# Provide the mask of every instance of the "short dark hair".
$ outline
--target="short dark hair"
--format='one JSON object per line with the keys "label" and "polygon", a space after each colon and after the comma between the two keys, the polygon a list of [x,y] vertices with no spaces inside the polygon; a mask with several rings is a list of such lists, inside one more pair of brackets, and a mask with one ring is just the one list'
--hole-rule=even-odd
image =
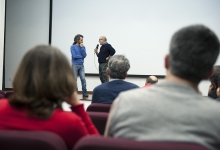
{"label": "short dark hair", "polygon": [[181,29],[174,34],[171,40],[170,48],[169,65],[171,73],[176,76],[187,80],[193,83],[198,83],[203,79],[207,77],[211,71],[216,60],[219,54],[219,49],[220,47],[219,40],[215,34],[208,28],[202,25],[193,25]]}
{"label": "short dark hair", "polygon": [[73,45],[75,45],[80,39],[81,36],[83,39],[83,35],[79,34],[78,34],[74,37],[74,41]]}
{"label": "short dark hair", "polygon": [[220,71],[220,66],[215,66],[214,68],[214,72],[209,79],[215,91],[216,90],[218,86],[219,88],[220,86],[219,82],[220,84],[218,77],[219,79]]}
{"label": "short dark hair", "polygon": [[158,79],[154,80],[150,77],[152,76],[149,76],[146,81],[148,82],[146,83],[154,84],[158,82]]}

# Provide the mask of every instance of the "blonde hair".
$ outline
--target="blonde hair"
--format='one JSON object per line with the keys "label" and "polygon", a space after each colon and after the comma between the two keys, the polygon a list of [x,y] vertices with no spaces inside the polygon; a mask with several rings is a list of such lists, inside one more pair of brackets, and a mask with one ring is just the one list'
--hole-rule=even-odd
{"label": "blonde hair", "polygon": [[9,104],[17,108],[23,108],[27,109],[28,114],[35,116],[41,119],[47,119],[52,115],[54,108],[58,108],[63,109],[61,104],[64,98],[70,97],[76,88],[76,84],[73,72],[67,59],[62,52],[58,49],[54,47],[45,45],[38,45],[27,52],[24,56],[19,66],[14,78],[13,85],[14,94],[9,100]]}

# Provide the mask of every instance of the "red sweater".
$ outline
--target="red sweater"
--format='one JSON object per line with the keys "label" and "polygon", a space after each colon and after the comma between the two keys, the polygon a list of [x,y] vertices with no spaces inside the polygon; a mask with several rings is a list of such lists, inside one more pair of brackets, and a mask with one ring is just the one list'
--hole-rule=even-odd
{"label": "red sweater", "polygon": [[20,130],[49,131],[58,134],[64,140],[67,145],[68,149],[72,149],[73,147],[80,138],[84,136],[94,134],[98,135],[99,134],[84,109],[83,104],[78,105],[74,106],[71,107],[72,111],[73,112],[62,111],[64,110],[56,109],[55,108],[54,113],[51,118],[44,120],[39,119],[33,116],[27,116],[24,111],[15,109],[10,106],[7,100],[8,99],[0,100],[0,130]]}
{"label": "red sweater", "polygon": [[146,85],[141,88],[147,88],[152,86],[152,84],[144,84]]}

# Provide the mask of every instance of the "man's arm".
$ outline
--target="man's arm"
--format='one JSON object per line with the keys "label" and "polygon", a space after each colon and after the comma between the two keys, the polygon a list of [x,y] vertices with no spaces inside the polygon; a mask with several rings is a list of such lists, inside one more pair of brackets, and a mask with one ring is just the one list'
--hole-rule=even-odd
{"label": "man's arm", "polygon": [[109,55],[112,56],[114,55],[116,51],[115,50],[109,43],[108,47]]}
{"label": "man's arm", "polygon": [[83,46],[83,43],[80,44],[81,48],[81,54],[84,59],[87,55],[85,46]]}
{"label": "man's arm", "polygon": [[74,59],[79,59],[83,58],[82,55],[77,54],[75,49],[72,45],[71,47],[71,52],[73,60]]}

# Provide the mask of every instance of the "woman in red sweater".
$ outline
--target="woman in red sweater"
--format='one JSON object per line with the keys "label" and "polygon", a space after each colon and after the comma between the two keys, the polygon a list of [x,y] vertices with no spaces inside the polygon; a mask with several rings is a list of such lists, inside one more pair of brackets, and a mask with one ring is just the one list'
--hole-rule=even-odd
{"label": "woman in red sweater", "polygon": [[[79,100],[76,92],[76,84],[73,72],[68,61],[62,52],[56,48],[44,45],[40,45],[33,48],[26,53],[18,69],[14,78],[13,85],[14,94],[9,99],[1,100],[0,103],[0,130],[24,130],[45,131],[49,131],[58,134],[66,142],[68,149],[72,149],[76,142],[83,136],[94,134],[98,135],[98,132],[92,123]],[[62,110],[62,102],[64,101],[71,105],[72,112],[67,112]]]}

